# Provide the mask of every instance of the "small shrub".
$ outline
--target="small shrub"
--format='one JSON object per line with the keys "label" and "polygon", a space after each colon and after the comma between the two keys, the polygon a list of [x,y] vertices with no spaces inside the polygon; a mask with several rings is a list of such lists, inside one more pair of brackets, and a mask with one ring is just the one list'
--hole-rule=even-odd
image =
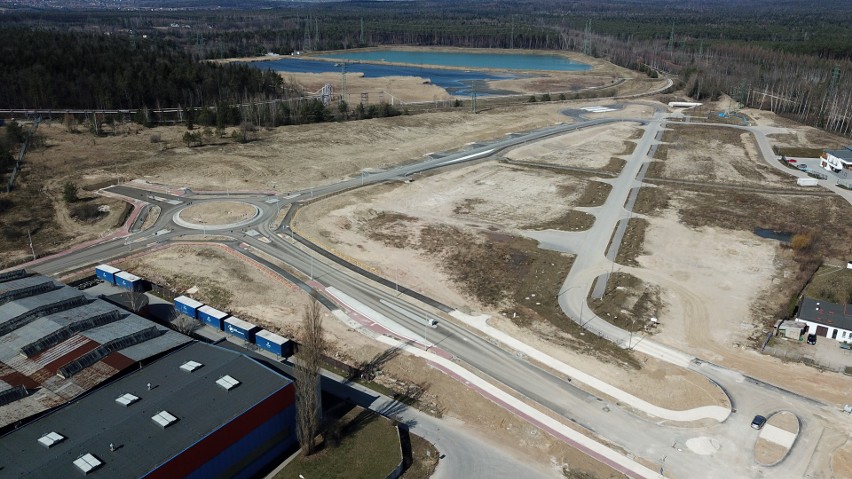
{"label": "small shrub", "polygon": [[534,95],[531,95],[528,100],[529,103],[534,103],[538,101]]}
{"label": "small shrub", "polygon": [[63,197],[66,203],[73,203],[79,201],[78,193],[78,189],[75,184],[70,182],[66,182],[63,189]]}
{"label": "small shrub", "polygon": [[810,249],[813,244],[813,239],[811,233],[801,233],[793,236],[791,240],[791,248],[796,251],[806,251]]}
{"label": "small shrub", "polygon": [[154,133],[150,135],[150,142],[155,144],[161,142],[161,134],[159,133]]}
{"label": "small shrub", "polygon": [[71,211],[71,216],[82,222],[92,222],[97,220],[106,215],[108,213],[100,210],[98,205],[89,203],[83,204],[74,207]]}

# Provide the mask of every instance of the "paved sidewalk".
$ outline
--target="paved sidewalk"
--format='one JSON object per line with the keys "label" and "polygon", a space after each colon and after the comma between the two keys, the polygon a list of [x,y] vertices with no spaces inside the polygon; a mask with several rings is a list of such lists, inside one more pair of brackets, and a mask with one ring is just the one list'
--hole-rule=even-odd
{"label": "paved sidewalk", "polygon": [[722,422],[732,413],[729,408],[718,406],[706,406],[685,410],[671,410],[652,404],[573,367],[538,350],[487,324],[487,315],[474,317],[455,310],[451,316],[501,342],[507,346],[556,370],[599,391],[612,397],[621,402],[650,415],[669,420],[683,422],[695,421],[707,418]]}

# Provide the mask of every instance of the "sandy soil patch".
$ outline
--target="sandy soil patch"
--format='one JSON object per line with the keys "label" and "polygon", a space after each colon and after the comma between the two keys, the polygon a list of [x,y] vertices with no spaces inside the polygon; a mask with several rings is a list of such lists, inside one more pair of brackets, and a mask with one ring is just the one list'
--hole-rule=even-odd
{"label": "sandy soil patch", "polygon": [[762,438],[758,438],[755,443],[754,448],[754,455],[755,461],[759,464],[766,466],[774,465],[783,459],[786,455],[789,449],[780,445]]}
{"label": "sandy soil patch", "polygon": [[[294,228],[347,258],[357,258],[355,262],[390,278],[399,278],[399,282],[451,305],[469,304],[471,300],[454,291],[446,275],[441,271],[433,257],[406,246],[419,244],[418,231],[428,224],[451,225],[467,231],[491,232],[497,229],[509,231],[554,218],[569,210],[573,200],[583,192],[586,181],[544,170],[524,169],[494,162],[487,162],[463,167],[414,181],[409,184],[384,184],[336,196],[312,204],[300,210],[293,223]],[[370,239],[364,226],[366,221],[374,225],[381,220],[384,233],[380,239]]]}
{"label": "sandy soil patch", "polygon": [[[749,232],[732,232],[707,227],[699,231],[693,230],[679,223],[674,212],[670,210],[660,217],[648,219],[644,248],[648,253],[637,258],[640,268],[631,268],[628,272],[647,282],[660,286],[667,310],[658,314],[660,325],[656,340],[690,351],[696,350],[683,345],[698,347],[714,344],[730,346],[735,343],[746,343],[746,336],[753,330],[750,311],[752,300],[760,294],[774,274],[774,262],[777,246],[768,240],[762,240]],[[706,358],[712,361],[719,360],[717,355]]]}
{"label": "sandy soil patch", "polygon": [[767,424],[791,433],[796,434],[799,432],[799,422],[797,417],[792,413],[788,411],[781,411],[775,414],[774,414],[768,419]]}
{"label": "sandy soil patch", "polygon": [[179,213],[180,218],[186,221],[197,224],[219,225],[223,225],[236,223],[254,218],[257,213],[257,209],[252,205],[243,202],[235,201],[217,201],[213,202],[206,202],[189,206]]}
{"label": "sandy soil patch", "polygon": [[836,404],[847,402],[848,377],[828,372],[814,374],[813,369],[801,364],[783,362],[749,349],[749,335],[763,333],[763,326],[756,322],[753,309],[756,300],[771,289],[779,268],[790,266],[782,258],[777,242],[759,238],[747,231],[731,231],[710,227],[691,229],[679,223],[674,210],[670,208],[660,217],[650,218],[644,245],[647,254],[637,258],[640,267],[623,269],[643,280],[660,287],[665,308],[658,315],[661,324],[653,339],[697,356],[817,399]]}
{"label": "sandy soil patch", "polygon": [[[362,102],[364,93],[367,93],[365,104],[377,104],[383,102],[399,106],[400,102],[405,103],[431,101],[436,100],[440,101],[455,98],[444,89],[431,83],[429,78],[404,76],[393,76],[374,78],[364,78],[364,74],[359,72],[346,73],[346,83],[347,103],[352,106]],[[331,84],[336,95],[342,94],[343,85],[340,73],[302,73],[280,72],[281,76],[293,83],[301,84],[307,92],[317,92],[326,84]]]}
{"label": "sandy soil patch", "polygon": [[149,228],[155,224],[161,212],[161,207],[156,205],[152,205],[148,211],[147,215],[140,228],[140,231],[144,231],[145,229]]}
{"label": "sandy soil patch", "polygon": [[775,169],[766,164],[759,152],[756,141],[751,133],[729,128],[701,126],[697,127],[670,127],[664,135],[662,140],[669,144],[657,150],[665,155],[663,177],[699,181],[730,183],[755,183],[765,186],[780,177]]}
{"label": "sandy soil patch", "polygon": [[841,479],[840,478],[852,477],[852,442],[847,441],[844,445],[837,449],[831,456],[831,461],[830,465],[833,478]]}
{"label": "sandy soil patch", "polygon": [[583,129],[520,146],[507,152],[505,156],[514,160],[532,161],[569,166],[588,168],[604,168],[613,156],[620,155],[625,151],[627,141],[625,140],[640,130],[635,124],[627,123],[618,123]]}

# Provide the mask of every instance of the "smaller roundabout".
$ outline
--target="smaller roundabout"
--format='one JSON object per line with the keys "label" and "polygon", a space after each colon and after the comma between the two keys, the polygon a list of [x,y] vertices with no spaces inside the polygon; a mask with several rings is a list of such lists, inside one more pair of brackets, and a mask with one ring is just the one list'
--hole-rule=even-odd
{"label": "smaller roundabout", "polygon": [[209,200],[183,207],[173,215],[173,222],[179,226],[187,229],[211,231],[238,228],[252,224],[262,214],[259,207],[248,202],[233,200]]}

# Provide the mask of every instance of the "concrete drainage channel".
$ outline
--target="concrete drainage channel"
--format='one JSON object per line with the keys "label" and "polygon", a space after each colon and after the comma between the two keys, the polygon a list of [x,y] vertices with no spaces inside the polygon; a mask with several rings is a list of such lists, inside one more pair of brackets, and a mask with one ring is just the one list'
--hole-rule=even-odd
{"label": "concrete drainage channel", "polygon": [[[206,231],[215,230],[225,230],[239,228],[251,224],[260,216],[261,212],[259,206],[244,202],[229,200],[221,201],[206,201],[197,205],[190,205],[177,211],[173,216],[174,223],[183,228]],[[223,223],[232,219],[227,213],[229,206],[244,210],[248,213],[237,215],[234,219],[239,219],[239,221]],[[193,221],[183,218],[194,213]]]}

